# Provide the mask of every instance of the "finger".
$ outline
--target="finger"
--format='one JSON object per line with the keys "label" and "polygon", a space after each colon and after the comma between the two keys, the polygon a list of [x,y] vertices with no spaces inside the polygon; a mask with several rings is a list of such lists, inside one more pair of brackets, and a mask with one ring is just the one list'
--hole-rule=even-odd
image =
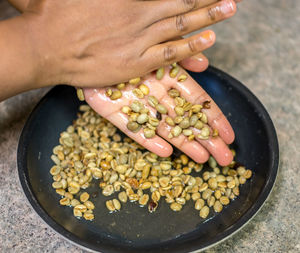
{"label": "finger", "polygon": [[190,57],[199,53],[210,47],[214,44],[215,40],[215,36],[214,31],[208,30],[198,34],[185,39],[174,41],[167,42],[159,45],[153,46],[143,53],[142,58],[144,62],[150,70],[154,70],[160,68],[161,66],[165,66],[170,64],[174,62],[178,62],[186,58]]}
{"label": "finger", "polygon": [[108,120],[117,127],[128,136],[147,149],[157,154],[162,157],[167,157],[171,155],[173,151],[172,146],[162,138],[158,136],[148,139],[144,137],[142,130],[136,133],[132,132],[127,129],[128,117],[121,112],[121,108],[125,105],[129,105],[134,98],[131,91],[123,91],[123,98],[115,101],[108,98],[105,94],[105,89],[90,89],[84,89],[85,98],[88,104],[99,114]]}
{"label": "finger", "polygon": [[[187,99],[190,102],[196,104],[201,104],[206,101],[210,101],[210,109],[203,109],[203,110],[207,116],[208,120],[208,124],[213,128],[218,130],[219,136],[223,139],[226,144],[229,144],[233,142],[235,137],[234,132],[230,124],[220,109],[212,99],[200,85],[196,81],[189,77],[183,82],[177,82],[176,79],[171,78],[167,73],[161,81],[164,85],[172,83],[174,88],[178,89],[183,97]],[[187,74],[182,68],[178,75],[183,74]]]}
{"label": "finger", "polygon": [[[146,36],[148,40],[155,44],[167,41],[177,36],[183,35],[198,30],[202,28],[213,24],[230,17],[233,16],[236,11],[236,3],[232,0],[223,0],[207,7],[196,10],[188,13],[182,14],[166,19],[160,21],[152,25],[146,29]],[[154,33],[158,36],[153,36]]]}
{"label": "finger", "polygon": [[[186,154],[197,162],[202,163],[206,161],[209,157],[209,153],[213,155],[219,164],[223,166],[227,165],[231,162],[233,158],[232,154],[230,150],[224,141],[219,137],[211,137],[207,140],[204,140],[197,137],[202,131],[194,128],[193,131],[197,141],[190,141],[182,134],[176,137],[170,139],[168,136],[172,128],[166,124],[163,118],[157,130],[160,136],[161,136],[173,145],[177,147]],[[166,107],[168,111],[168,115],[173,118],[177,116],[174,109],[175,107],[175,102],[167,93],[168,89],[174,88],[179,90],[177,84],[176,79],[171,78],[166,74],[162,80],[158,81],[152,76],[147,78],[146,84],[150,84],[154,87],[162,87],[160,88],[151,90],[151,94],[159,99],[160,103]],[[186,96],[181,91],[181,95],[189,100],[187,101],[193,102],[188,98],[192,95]],[[197,90],[194,90],[193,94],[197,94]],[[223,123],[220,127],[227,123],[223,121]],[[211,126],[206,125],[207,128]],[[198,84],[198,90],[200,86]],[[188,81],[186,80],[184,84]]]}
{"label": "finger", "polygon": [[215,137],[205,140],[198,138],[198,136],[202,130],[194,129],[194,134],[196,139],[201,145],[207,149],[212,156],[216,159],[217,163],[221,166],[226,166],[231,163],[233,159],[233,155],[231,151],[223,140],[219,137]]}
{"label": "finger", "polygon": [[[172,128],[165,123],[165,116],[163,116],[162,120],[159,125],[157,129],[157,133],[166,140],[173,145],[179,149],[190,157],[195,161],[199,163],[203,163],[207,161],[209,157],[208,151],[201,145],[196,141],[189,141],[186,136],[182,135],[175,138],[170,139],[168,136]],[[162,104],[167,108],[169,116],[174,117],[176,116],[174,110],[175,105],[174,100],[166,93],[172,86],[172,81],[165,85],[161,83],[152,75],[148,75],[144,83],[150,87],[154,87],[150,91],[149,95],[156,97],[160,102]]]}
{"label": "finger", "polygon": [[201,53],[200,53],[191,57],[184,59],[178,63],[185,69],[188,70],[195,72],[202,72],[208,68],[209,62],[207,58]]}
{"label": "finger", "polygon": [[163,19],[165,19],[171,17],[198,9],[212,4],[218,1],[219,0],[204,0],[200,1],[196,0],[159,0],[155,1],[148,1],[147,0],[146,5],[144,1],[140,2],[141,9],[142,8],[144,8],[144,13],[148,13],[147,17],[151,23],[151,24]]}
{"label": "finger", "polygon": [[204,163],[208,160],[209,156],[209,153],[199,142],[195,141],[189,141],[187,137],[183,135],[182,134],[175,138],[170,139],[168,136],[171,130],[171,127],[167,125],[164,121],[162,121],[159,126],[157,130],[158,134],[180,150],[187,155],[196,162],[199,163]]}
{"label": "finger", "polygon": [[[195,72],[202,72],[208,68],[209,62],[208,60],[203,53],[199,53],[195,55],[188,58],[184,59],[178,63],[185,69],[188,70]],[[176,40],[183,39],[183,37],[179,36],[173,39]]]}

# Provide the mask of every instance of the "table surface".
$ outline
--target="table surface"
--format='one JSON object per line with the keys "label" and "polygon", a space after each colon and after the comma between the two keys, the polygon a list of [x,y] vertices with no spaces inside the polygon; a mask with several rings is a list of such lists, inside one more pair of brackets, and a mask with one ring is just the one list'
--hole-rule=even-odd
{"label": "table surface", "polygon": [[[300,252],[300,203],[299,199],[300,189],[300,98],[300,1],[294,0],[244,0],[239,6],[237,15],[229,20],[211,27],[217,33],[217,41],[214,47],[206,52],[211,64],[227,72],[245,84],[260,100],[269,112],[277,131],[280,147],[280,156],[279,171],[276,184],[267,202],[253,220],[240,231],[229,239],[206,251],[209,252]],[[0,204],[1,208],[0,225],[0,252],[85,252],[62,238],[48,227],[38,216],[29,205],[23,193],[18,179],[16,163],[16,152],[19,136],[28,115],[40,98],[46,93],[48,89],[40,89],[19,95],[0,103]],[[4,1],[0,0],[0,20],[19,14]]]}

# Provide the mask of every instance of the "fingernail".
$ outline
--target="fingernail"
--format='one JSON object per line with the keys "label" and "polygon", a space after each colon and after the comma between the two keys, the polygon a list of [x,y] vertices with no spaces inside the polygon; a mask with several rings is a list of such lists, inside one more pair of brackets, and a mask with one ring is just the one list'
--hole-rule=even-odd
{"label": "fingernail", "polygon": [[213,39],[213,32],[209,31],[204,32],[201,36],[201,38],[205,44],[206,43],[211,42]]}
{"label": "fingernail", "polygon": [[204,60],[205,59],[199,56],[194,56],[191,58],[200,62],[203,62]]}
{"label": "fingernail", "polygon": [[220,7],[222,12],[226,14],[229,13],[233,12],[234,11],[234,7],[233,2],[229,0],[229,1],[227,0],[226,1],[222,1],[222,3]]}

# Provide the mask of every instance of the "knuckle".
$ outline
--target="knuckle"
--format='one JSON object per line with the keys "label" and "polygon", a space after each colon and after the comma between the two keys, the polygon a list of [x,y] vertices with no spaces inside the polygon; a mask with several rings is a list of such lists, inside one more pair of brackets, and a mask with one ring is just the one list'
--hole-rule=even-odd
{"label": "knuckle", "polygon": [[215,7],[208,8],[207,12],[208,16],[208,17],[211,21],[215,21],[217,19],[222,16],[222,12],[219,6],[215,6]]}
{"label": "knuckle", "polygon": [[186,9],[193,9],[195,7],[196,3],[197,0],[182,0],[183,4]]}
{"label": "knuckle", "polygon": [[164,47],[163,55],[164,57],[164,61],[169,62],[171,62],[176,59],[176,47],[170,45],[166,45],[168,46]]}
{"label": "knuckle", "polygon": [[182,32],[187,30],[188,28],[188,23],[187,19],[185,15],[177,15],[176,18],[176,30]]}
{"label": "knuckle", "polygon": [[189,40],[191,41],[188,41],[188,45],[191,52],[193,52],[193,53],[198,51],[198,46],[197,41],[193,40]]}
{"label": "knuckle", "polygon": [[199,103],[203,103],[203,102],[211,99],[208,95],[204,90],[200,90],[202,91],[199,91],[198,96],[195,98],[195,102]]}
{"label": "knuckle", "polygon": [[215,123],[215,124],[223,120],[224,120],[225,117],[223,113],[222,112],[218,112],[213,119],[210,120]]}

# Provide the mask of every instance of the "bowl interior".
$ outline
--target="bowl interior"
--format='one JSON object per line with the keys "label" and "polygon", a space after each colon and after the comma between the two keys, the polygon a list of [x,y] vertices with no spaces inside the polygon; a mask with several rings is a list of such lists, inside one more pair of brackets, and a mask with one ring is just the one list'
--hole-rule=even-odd
{"label": "bowl interior", "polygon": [[173,212],[163,200],[156,212],[151,214],[144,208],[139,207],[137,203],[128,203],[122,206],[122,211],[111,215],[106,209],[104,201],[113,197],[103,197],[96,181],[87,190],[91,195],[96,207],[95,218],[93,222],[75,218],[72,214],[72,208],[59,206],[59,197],[51,186],[52,180],[49,170],[53,164],[50,158],[53,147],[58,144],[59,135],[75,119],[80,102],[77,100],[74,88],[66,86],[58,86],[52,89],[41,101],[34,110],[25,126],[20,140],[18,154],[18,164],[21,183],[30,202],[41,217],[53,228],[67,238],[85,247],[103,252],[186,252],[207,247],[228,236],[248,221],[257,211],[263,203],[270,192],[276,176],[278,163],[278,146],[275,130],[266,110],[252,93],[240,83],[226,74],[214,68],[210,67],[206,72],[192,75],[218,104],[231,123],[236,133],[236,139],[233,145],[237,152],[237,161],[253,171],[252,179],[240,187],[240,196],[224,209],[222,213],[218,214],[211,213],[208,220],[203,221],[193,206],[193,201],[188,201],[181,212]]}

